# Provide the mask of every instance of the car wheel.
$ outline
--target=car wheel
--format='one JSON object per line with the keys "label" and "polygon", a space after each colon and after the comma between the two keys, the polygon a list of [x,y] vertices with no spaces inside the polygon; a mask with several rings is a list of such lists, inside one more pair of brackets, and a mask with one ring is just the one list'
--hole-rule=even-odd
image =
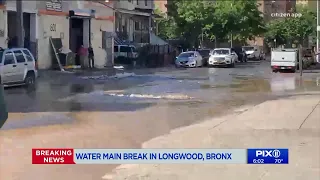
{"label": "car wheel", "polygon": [[35,88],[35,75],[31,73],[28,73],[26,77],[25,78],[24,82],[27,88]]}

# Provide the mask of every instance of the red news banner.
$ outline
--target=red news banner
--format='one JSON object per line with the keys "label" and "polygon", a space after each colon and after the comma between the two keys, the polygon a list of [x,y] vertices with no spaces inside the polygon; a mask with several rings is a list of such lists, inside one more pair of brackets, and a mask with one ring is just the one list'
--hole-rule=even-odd
{"label": "red news banner", "polygon": [[74,159],[74,149],[32,149],[32,164],[75,164]]}

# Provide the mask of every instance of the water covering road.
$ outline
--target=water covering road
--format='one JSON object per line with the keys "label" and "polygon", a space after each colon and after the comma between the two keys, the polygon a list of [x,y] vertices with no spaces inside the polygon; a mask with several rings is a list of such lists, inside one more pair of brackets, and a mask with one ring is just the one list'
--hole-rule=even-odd
{"label": "water covering road", "polygon": [[97,179],[115,167],[110,165],[54,166],[44,166],[30,165],[31,159],[31,148],[40,147],[106,148],[139,148],[144,141],[168,133],[173,129],[200,122],[208,118],[232,112],[237,108],[245,105],[250,106],[267,100],[289,95],[299,92],[303,93],[320,90],[320,73],[306,73],[301,80],[297,74],[283,73],[274,74],[270,72],[269,62],[250,62],[245,64],[240,64],[235,68],[209,68],[177,69],[171,68],[140,70],[124,73],[120,71],[113,76],[107,75],[103,72],[77,74],[73,73],[47,72],[41,75],[36,91],[29,92],[22,88],[10,88],[5,90],[10,113],[9,119],[1,131],[0,164],[0,179],[7,179],[58,179]]}

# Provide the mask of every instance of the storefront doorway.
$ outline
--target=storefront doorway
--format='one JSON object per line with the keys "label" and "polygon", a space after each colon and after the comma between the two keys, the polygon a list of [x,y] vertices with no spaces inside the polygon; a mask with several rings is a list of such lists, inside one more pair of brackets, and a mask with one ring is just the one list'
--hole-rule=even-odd
{"label": "storefront doorway", "polygon": [[[23,22],[24,32],[24,47],[28,49],[35,55],[37,54],[36,51],[36,47],[34,46],[36,43],[36,24],[35,26],[36,18],[36,14],[32,13],[23,13],[23,17],[24,23]],[[8,48],[18,47],[17,30],[17,15],[15,11],[8,11],[7,14],[7,23],[8,31],[7,29],[8,35],[7,33],[8,41]]]}
{"label": "storefront doorway", "polygon": [[[70,18],[70,37],[69,42],[70,50],[75,53],[77,53],[79,49],[83,44],[83,19],[79,18]],[[80,65],[80,59],[78,55],[76,55],[75,60],[75,65]]]}
{"label": "storefront doorway", "polygon": [[80,65],[80,59],[77,53],[79,49],[82,45],[86,48],[88,48],[90,44],[90,22],[90,18],[86,18],[75,16],[70,18],[70,33],[69,46],[71,51],[75,53],[76,53],[75,60],[75,65]]}

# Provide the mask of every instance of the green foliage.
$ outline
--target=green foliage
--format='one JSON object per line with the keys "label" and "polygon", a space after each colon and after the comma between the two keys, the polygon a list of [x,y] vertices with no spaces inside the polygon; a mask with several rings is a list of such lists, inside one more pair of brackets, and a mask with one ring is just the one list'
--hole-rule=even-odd
{"label": "green foliage", "polygon": [[291,42],[296,42],[301,43],[304,38],[305,40],[309,36],[315,35],[316,29],[316,14],[308,9],[306,8],[301,8],[299,12],[303,15],[300,17],[289,17],[272,21],[267,24],[267,33],[265,33],[265,37],[268,42],[273,42],[275,38],[277,40],[276,41],[278,45],[282,45]]}
{"label": "green foliage", "polygon": [[192,43],[197,42],[203,32],[204,38],[212,40],[218,37],[219,39],[228,38],[228,40],[232,32],[234,39],[243,40],[262,34],[264,31],[264,26],[263,19],[259,10],[258,9],[258,5],[256,0],[240,0],[218,1],[196,0],[191,1],[189,0],[172,0],[167,4],[168,12],[168,16],[172,18],[169,24],[175,27],[175,36],[184,38]]}
{"label": "green foliage", "polygon": [[222,24],[223,31],[229,36],[232,34],[235,40],[244,41],[247,39],[250,39],[256,36],[260,35],[265,31],[263,17],[261,13],[258,9],[258,4],[256,0],[234,0],[230,1],[217,1],[216,8],[215,16],[218,21],[216,23]]}
{"label": "green foliage", "polygon": [[173,18],[171,17],[166,17],[165,15],[159,14],[157,18],[155,19],[157,24],[158,24],[158,31],[159,29],[158,36],[161,37],[163,39],[171,39],[176,38],[176,36],[177,26],[176,26]]}

